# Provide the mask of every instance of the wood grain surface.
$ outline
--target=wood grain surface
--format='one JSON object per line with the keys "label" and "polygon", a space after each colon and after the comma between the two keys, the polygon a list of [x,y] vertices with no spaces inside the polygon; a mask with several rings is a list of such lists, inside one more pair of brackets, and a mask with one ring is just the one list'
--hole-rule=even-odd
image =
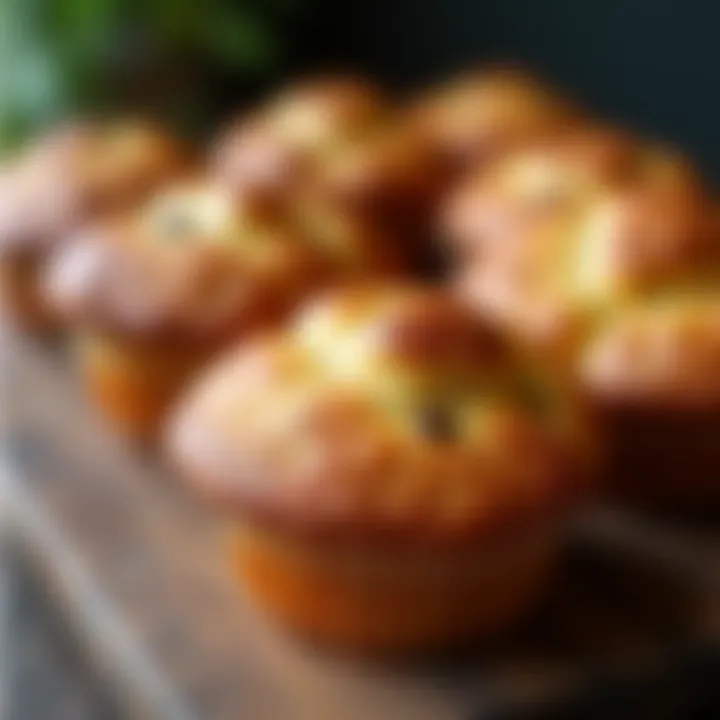
{"label": "wood grain surface", "polygon": [[646,688],[645,696],[662,703],[662,694],[698,657],[720,669],[719,542],[713,529],[637,518],[622,511],[603,509],[583,519],[553,590],[537,613],[511,636],[497,639],[491,645],[431,661],[381,664],[336,655],[284,635],[247,604],[225,565],[222,528],[174,483],[151,454],[134,449],[108,431],[82,395],[64,347],[48,347],[7,334],[2,337],[3,391],[1,492],[14,545],[33,565],[47,590],[129,712],[143,717],[329,720],[443,720],[503,716],[593,697],[611,687]]}

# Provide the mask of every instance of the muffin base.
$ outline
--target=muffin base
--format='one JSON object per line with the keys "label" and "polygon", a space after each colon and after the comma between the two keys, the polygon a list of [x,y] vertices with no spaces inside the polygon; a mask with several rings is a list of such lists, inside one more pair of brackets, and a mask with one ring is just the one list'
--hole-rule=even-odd
{"label": "muffin base", "polygon": [[59,325],[58,319],[46,302],[40,289],[40,278],[44,262],[34,256],[28,257],[7,257],[0,260],[0,300],[3,318],[20,329],[33,332],[50,332],[57,329]]}
{"label": "muffin base", "polygon": [[188,379],[208,358],[210,353],[194,348],[99,334],[90,333],[81,336],[76,346],[82,375],[89,394],[115,427],[133,438],[151,440],[156,437],[168,409]]}
{"label": "muffin base", "polygon": [[544,530],[478,547],[406,546],[355,544],[283,534],[251,524],[233,530],[232,553],[235,567],[249,597],[294,632],[320,642],[370,654],[430,650],[459,645],[506,629],[537,601],[554,566],[560,544],[558,534]]}

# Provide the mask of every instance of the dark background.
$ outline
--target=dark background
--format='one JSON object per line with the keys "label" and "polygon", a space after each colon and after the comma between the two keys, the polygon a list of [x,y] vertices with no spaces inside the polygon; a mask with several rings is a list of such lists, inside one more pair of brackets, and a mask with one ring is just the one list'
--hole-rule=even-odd
{"label": "dark background", "polygon": [[720,4],[714,0],[348,0],[342,1],[322,0],[316,13],[307,58],[357,67],[400,87],[439,77],[483,59],[507,59],[524,61],[602,115],[622,121],[639,131],[680,145],[717,181],[720,177],[720,105],[716,79],[720,64]]}
{"label": "dark background", "polygon": [[487,59],[523,61],[603,116],[616,119],[645,134],[681,145],[716,182],[720,176],[720,143],[716,142],[720,108],[714,80],[720,64],[720,4],[715,0],[201,0],[1,0],[0,23],[4,30],[0,50],[0,146],[9,146],[60,116],[100,108],[125,111],[136,106],[156,111],[183,128],[204,134],[226,115],[294,74],[331,68],[360,70],[397,88],[411,88]]}

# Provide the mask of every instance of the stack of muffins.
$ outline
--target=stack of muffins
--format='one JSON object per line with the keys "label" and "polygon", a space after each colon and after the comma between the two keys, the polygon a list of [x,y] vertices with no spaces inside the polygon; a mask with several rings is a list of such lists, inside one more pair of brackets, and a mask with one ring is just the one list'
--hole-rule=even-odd
{"label": "stack of muffins", "polygon": [[370,83],[351,77],[320,78],[291,86],[222,131],[203,157],[147,123],[86,124],[64,128],[17,156],[3,173],[0,206],[0,270],[4,314],[25,328],[67,330],[91,396],[114,425],[137,439],[158,441],[173,468],[203,497],[214,502],[231,527],[231,561],[248,595],[296,632],[324,641],[381,653],[439,647],[495,633],[517,621],[547,587],[571,518],[592,493],[607,494],[625,501],[708,507],[720,499],[720,231],[714,199],[685,159],[590,119],[565,99],[515,69],[488,67],[407,102],[392,102]]}

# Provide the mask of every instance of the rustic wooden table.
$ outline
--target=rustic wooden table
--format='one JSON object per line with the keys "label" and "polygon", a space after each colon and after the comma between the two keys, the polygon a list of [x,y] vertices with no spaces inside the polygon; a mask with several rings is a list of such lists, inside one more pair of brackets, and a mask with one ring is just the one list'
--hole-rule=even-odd
{"label": "rustic wooden table", "polygon": [[484,649],[422,663],[374,664],[331,654],[283,635],[247,605],[224,565],[221,532],[211,518],[176,486],[148,454],[139,453],[107,430],[81,395],[64,351],[8,335],[2,338],[3,415],[0,505],[4,506],[4,529],[14,552],[28,564],[127,713],[155,717],[350,720],[455,720],[539,712],[566,703],[619,703],[607,716],[625,717],[617,708],[648,716],[632,709],[649,699],[668,716],[669,704],[685,697],[678,690],[707,677],[709,684],[694,688],[709,703],[719,699],[707,694],[720,673],[720,543],[713,529],[670,525],[604,509],[588,515],[580,526],[551,596],[522,629]]}
{"label": "rustic wooden table", "polygon": [[2,675],[3,681],[0,690],[0,716],[5,720],[118,720],[123,717],[124,709],[114,696],[104,678],[98,676],[74,637],[65,626],[63,615],[57,613],[44,589],[32,572],[15,558],[8,558],[6,565],[7,594],[5,612],[0,615],[3,654],[9,659]]}

